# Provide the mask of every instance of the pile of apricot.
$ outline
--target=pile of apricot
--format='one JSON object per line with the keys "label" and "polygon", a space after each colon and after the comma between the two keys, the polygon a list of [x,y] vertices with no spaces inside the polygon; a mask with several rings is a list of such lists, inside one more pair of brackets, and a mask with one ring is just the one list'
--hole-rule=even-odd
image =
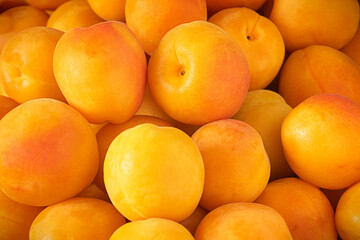
{"label": "pile of apricot", "polygon": [[0,240],[293,240],[360,240],[360,8],[357,0],[69,0],[0,0]]}

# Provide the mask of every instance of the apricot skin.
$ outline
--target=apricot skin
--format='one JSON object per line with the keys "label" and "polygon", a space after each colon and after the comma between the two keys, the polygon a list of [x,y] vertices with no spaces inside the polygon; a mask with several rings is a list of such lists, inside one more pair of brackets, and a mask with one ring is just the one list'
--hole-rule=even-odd
{"label": "apricot skin", "polygon": [[15,102],[15,101],[10,98],[4,96],[0,96],[0,120],[11,110],[19,105],[19,104]]}
{"label": "apricot skin", "polygon": [[285,156],[292,170],[302,179],[318,187],[335,190],[345,188],[360,180],[360,106],[345,97],[333,94],[320,94],[309,98],[293,109],[283,122],[281,131],[281,135]]}
{"label": "apricot skin", "polygon": [[79,193],[91,183],[95,176],[98,168],[98,152],[96,139],[89,124],[80,114],[64,103],[50,99],[39,99],[26,102],[12,110],[0,120],[0,186],[5,195],[18,202],[29,205],[38,206],[46,206],[73,197]]}
{"label": "apricot skin", "polygon": [[310,240],[314,239],[321,240],[337,240],[337,235],[334,218],[334,212],[329,201],[321,191],[321,190],[297,178],[284,178],[269,183],[264,191],[256,201],[258,203],[266,205],[274,209],[280,213],[285,220],[288,226],[294,240]]}
{"label": "apricot skin", "polygon": [[60,6],[62,4],[68,1],[69,0],[26,0],[26,1],[28,4],[33,6],[39,9],[48,10],[53,10]]}
{"label": "apricot skin", "polygon": [[125,6],[126,0],[88,0],[88,2],[90,6],[95,13],[102,18],[106,20],[121,21],[125,22]]}
{"label": "apricot skin", "polygon": [[245,7],[249,8],[253,10],[257,10],[267,1],[265,0],[207,0],[207,6],[209,14],[211,15],[221,10],[230,8],[241,7]]}
{"label": "apricot skin", "polygon": [[147,68],[145,54],[137,40],[133,34],[124,23],[118,22],[104,22],[89,28],[79,28],[71,30],[65,33],[59,41],[55,49],[54,56],[54,71],[56,80],[65,97],[69,104],[81,113],[90,123],[104,123],[108,121],[114,123],[122,123],[130,119],[136,112],[140,106],[144,94]]}
{"label": "apricot skin", "polygon": [[355,35],[350,42],[349,42],[340,50],[354,60],[356,63],[360,65],[360,29],[359,26]]}

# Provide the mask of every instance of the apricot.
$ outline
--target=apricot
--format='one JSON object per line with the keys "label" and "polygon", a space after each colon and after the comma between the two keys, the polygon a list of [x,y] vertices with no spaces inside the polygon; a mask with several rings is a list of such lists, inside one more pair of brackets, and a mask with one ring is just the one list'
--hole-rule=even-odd
{"label": "apricot", "polygon": [[0,14],[0,34],[4,33],[13,32],[18,32],[23,30],[27,28],[38,26],[45,26],[48,19],[48,15],[44,12],[31,6],[20,6],[9,9],[4,12]]}
{"label": "apricot", "polygon": [[70,0],[26,0],[26,1],[28,4],[33,6],[39,9],[48,10],[53,10],[60,6],[61,5]]}
{"label": "apricot", "polygon": [[50,99],[38,99],[26,102],[9,112],[0,122],[0,189],[11,199],[24,204],[36,206],[46,206],[73,197],[78,194],[90,184],[94,178],[98,169],[98,152],[96,139],[88,123],[80,114],[64,103]]}
{"label": "apricot", "polygon": [[110,200],[107,194],[98,188],[95,184],[92,184],[90,185],[76,196],[77,197],[95,198],[101,200],[105,201],[110,202]]}
{"label": "apricot", "polygon": [[146,123],[150,123],[159,126],[173,126],[164,120],[154,117],[150,116],[135,116],[126,122],[122,124],[113,124],[109,123],[102,127],[96,135],[98,145],[99,153],[99,169],[96,177],[95,178],[94,182],[102,191],[106,191],[104,182],[103,173],[103,167],[105,159],[106,154],[110,145],[115,138],[122,132],[133,127]]}
{"label": "apricot", "polygon": [[45,27],[33,27],[25,30],[12,37],[6,44],[2,52],[0,59],[0,73],[2,76],[2,84],[7,95],[20,103],[39,98],[51,98],[66,102],[56,82],[53,70],[53,52],[58,41],[63,34],[61,31]]}
{"label": "apricot", "polygon": [[54,71],[56,80],[68,103],[86,117],[89,122],[94,123],[104,123],[108,121],[115,123],[122,123],[130,119],[136,112],[141,104],[144,92],[146,79],[146,71],[147,67],[145,55],[143,50],[135,37],[125,24],[120,22],[105,22],[86,29],[79,28],[71,30],[65,33],[59,41],[55,49],[54,56]]}
{"label": "apricot", "polygon": [[209,211],[199,206],[198,206],[192,214],[186,219],[180,222],[180,224],[184,226],[193,236],[198,226],[202,220],[208,213]]}
{"label": "apricot", "polygon": [[272,180],[292,176],[294,175],[285,158],[283,151],[281,140],[281,126],[284,119],[291,111],[292,109],[279,94],[268,90],[254,90],[248,92],[246,97],[244,103],[237,114],[233,118],[244,122],[255,128],[261,136],[264,143],[264,146],[269,158],[271,166],[271,172],[270,179]]}
{"label": "apricot", "polygon": [[159,240],[195,240],[192,236],[184,227],[177,223],[170,220],[157,218],[150,219],[132,222],[126,224],[121,227],[111,236],[110,240],[127,240],[131,239],[142,240],[150,240],[154,239]]}
{"label": "apricot", "polygon": [[93,11],[99,16],[104,19],[108,20],[112,20],[121,21],[125,22],[125,6],[126,0],[88,0],[88,2]]}
{"label": "apricot", "polygon": [[199,20],[206,21],[207,17],[206,6],[206,0],[185,0],[181,1],[175,0],[126,0],[125,11],[126,21],[128,26],[135,34],[144,48],[145,52],[151,55],[163,37],[168,31],[181,24]]}
{"label": "apricot", "polygon": [[335,49],[325,46],[315,45],[293,52],[285,62],[280,74],[279,92],[290,106],[294,107],[306,99],[314,95],[322,93],[335,93],[346,97],[360,104],[360,66],[343,53]]}
{"label": "apricot", "polygon": [[175,120],[188,124],[197,125],[202,125],[213,121],[232,117],[240,108],[244,100],[248,89],[250,77],[248,64],[245,56],[238,43],[222,29],[214,24],[202,20],[178,26],[169,31],[164,37],[150,59],[148,69],[148,82],[150,91],[156,102],[165,113]]}
{"label": "apricot", "polygon": [[214,210],[207,214],[198,227],[195,234],[195,240],[221,240],[228,239],[247,240],[251,239],[284,240],[292,240],[290,233],[285,221],[278,212],[271,208],[261,204],[241,202],[242,203],[235,203],[224,205]]}
{"label": "apricot", "polygon": [[171,118],[165,113],[164,113],[158,105],[153,98],[147,85],[145,89],[145,91],[142,103],[135,115],[139,115],[152,116],[162,119],[172,124],[176,127],[188,134],[190,137],[200,126],[185,124],[177,121]]}
{"label": "apricot", "polygon": [[206,0],[207,4],[207,8],[209,13],[209,15],[211,15],[221,10],[238,7],[245,7],[249,8],[253,10],[257,10],[267,1],[265,0]]}
{"label": "apricot", "polygon": [[341,51],[354,60],[357,64],[360,64],[360,29],[359,26],[355,35],[350,42],[347,43],[341,50]]}
{"label": "apricot", "polygon": [[266,205],[274,209],[281,214],[288,226],[294,240],[311,240],[315,239],[320,240],[337,240],[337,235],[334,218],[334,212],[329,201],[321,190],[297,178],[284,178],[269,183],[264,191],[256,201],[258,203]]}
{"label": "apricot", "polygon": [[201,206],[208,210],[212,210],[222,205],[234,202],[252,202],[258,197],[265,188],[268,182],[270,174],[270,163],[260,135],[253,127],[243,122],[236,120],[229,119],[216,121],[205,125],[195,132],[192,138],[200,150],[204,163],[206,175],[203,194],[200,203]]}
{"label": "apricot", "polygon": [[360,195],[360,183],[358,182],[345,191],[341,197],[339,201],[337,206],[335,215],[336,227],[338,232],[340,236],[343,240],[355,240],[360,238],[360,227],[359,223],[360,213],[360,201],[359,203]]}
{"label": "apricot", "polygon": [[285,52],[285,48],[283,40],[279,31],[275,25],[270,20],[247,8],[232,8],[223,10],[217,13],[210,18],[209,21],[221,27],[237,41],[244,52],[249,63],[250,75],[250,83],[249,90],[260,89],[265,88],[275,77],[279,71],[284,59]]}
{"label": "apricot", "polygon": [[9,111],[18,106],[18,103],[17,103],[12,99],[8,97],[0,95],[0,121]]}
{"label": "apricot", "polygon": [[190,216],[198,205],[203,190],[204,180],[204,166],[200,152],[191,138],[181,131],[175,128],[169,127],[159,127],[152,124],[143,124],[126,130],[119,134],[111,144],[107,152],[104,165],[104,178],[106,189],[111,200],[115,207],[128,219],[132,221],[150,218],[165,218],[179,222]]}
{"label": "apricot", "polygon": [[352,101],[342,96],[333,94],[320,94],[309,98],[300,104],[290,112],[283,122],[281,131],[281,135],[285,156],[291,168],[299,177],[315,186],[327,189],[342,189],[351,185],[360,180],[360,107]]}
{"label": "apricot", "polygon": [[126,222],[124,217],[109,203],[98,199],[90,198],[74,198],[48,207],[37,216],[31,226],[30,233],[30,240],[38,240],[49,239],[53,240],[76,239],[101,240],[108,240],[115,230],[122,226]]}
{"label": "apricot", "polygon": [[10,32],[6,33],[0,34],[0,56],[1,54],[2,50],[9,39],[10,39],[18,33],[15,32]]}
{"label": "apricot", "polygon": [[[47,23],[47,26],[53,28],[63,31],[68,31],[75,28],[85,28],[94,25],[103,21],[99,16],[95,14],[86,1],[82,0],[73,0],[71,1],[67,1],[56,9],[51,15]],[[38,0],[33,0],[36,1]]]}
{"label": "apricot", "polygon": [[354,36],[359,23],[360,12],[359,11],[359,5],[357,0],[334,0],[330,2],[327,0],[319,0],[315,1],[311,0],[296,1],[280,0],[274,0],[269,20],[273,21],[280,31],[285,42],[286,50],[291,52],[295,50],[307,47],[311,45],[324,45],[338,49],[346,45]]}
{"label": "apricot", "polygon": [[29,233],[30,227],[32,223],[35,218],[44,208],[38,207],[29,206],[22,204],[18,203],[10,199],[3,194],[0,189],[0,239],[3,240],[9,239],[24,240],[28,240]]}

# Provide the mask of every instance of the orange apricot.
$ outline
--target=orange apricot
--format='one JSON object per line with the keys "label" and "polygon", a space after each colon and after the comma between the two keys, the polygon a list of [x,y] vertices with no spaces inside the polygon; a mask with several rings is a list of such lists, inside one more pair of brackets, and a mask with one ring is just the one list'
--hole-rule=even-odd
{"label": "orange apricot", "polygon": [[161,41],[158,47],[150,58],[148,69],[148,82],[150,91],[156,102],[164,112],[177,121],[194,125],[202,125],[213,121],[232,117],[240,108],[244,100],[248,89],[250,77],[247,60],[242,50],[237,42],[222,29],[216,25],[205,21],[195,21],[195,22],[179,25],[168,32]]}
{"label": "orange apricot", "polygon": [[36,206],[46,206],[73,197],[78,194],[90,184],[94,178],[98,169],[98,150],[95,136],[87,121],[76,111],[64,103],[50,99],[39,99],[26,102],[11,111],[0,120],[0,189],[10,198],[21,203]]}
{"label": "orange apricot", "polygon": [[126,130],[119,134],[111,144],[107,152],[104,165],[104,178],[106,189],[111,200],[115,207],[128,219],[132,221],[150,218],[164,218],[179,222],[190,216],[196,208],[198,204],[203,190],[204,178],[204,167],[200,152],[190,137],[183,132],[173,127],[159,127],[152,124],[143,124]]}
{"label": "orange apricot", "polygon": [[95,198],[74,198],[69,200],[49,206],[37,216],[31,226],[30,233],[30,240],[39,240],[48,239],[55,240],[76,239],[99,240],[108,240],[115,231],[126,222],[124,217],[109,203]]}
{"label": "orange apricot", "polygon": [[135,34],[144,48],[145,52],[151,55],[156,48],[159,42],[168,31],[181,24],[199,20],[206,21],[207,17],[206,8],[206,0],[184,0],[180,1],[176,0],[126,0],[125,13],[127,25]]}
{"label": "orange apricot", "polygon": [[18,103],[17,103],[12,99],[8,97],[0,95],[0,121],[9,111],[18,106]]}
{"label": "orange apricot", "polygon": [[102,127],[96,135],[97,139],[98,146],[99,152],[99,158],[100,162],[99,165],[99,169],[96,177],[95,178],[94,182],[102,191],[106,191],[104,183],[103,172],[103,167],[105,159],[106,154],[110,145],[115,138],[122,132],[133,127],[146,123],[150,123],[159,126],[171,126],[173,125],[159,118],[150,116],[138,116],[133,117],[125,123],[121,124],[113,124],[109,123]]}
{"label": "orange apricot", "polygon": [[360,195],[360,183],[358,182],[346,190],[339,200],[336,210],[335,215],[336,228],[340,236],[343,240],[355,240],[360,238],[360,227],[359,223],[360,215],[360,201],[359,203]]}
{"label": "orange apricot", "polygon": [[270,20],[247,8],[232,8],[223,10],[217,13],[210,18],[209,21],[221,27],[237,41],[244,52],[249,63],[250,75],[250,83],[249,90],[260,89],[265,88],[275,77],[279,71],[284,59],[285,52],[285,48],[283,40],[279,31],[275,25]]}
{"label": "orange apricot", "polygon": [[269,183],[263,192],[255,202],[266,205],[276,210],[285,220],[288,226],[294,240],[311,240],[315,239],[320,240],[337,240],[337,234],[335,226],[334,212],[329,201],[321,190],[297,178],[283,178]]}
{"label": "orange apricot", "polygon": [[249,8],[253,10],[257,10],[267,1],[265,0],[206,0],[207,4],[207,8],[210,15],[211,15],[219,11],[230,8],[241,7],[245,7]]}
{"label": "orange apricot", "polygon": [[224,205],[214,210],[207,214],[198,227],[195,234],[195,240],[222,240],[226,239],[247,240],[253,239],[260,240],[266,239],[267,240],[292,240],[291,234],[285,221],[280,214],[273,209],[267,206],[255,203],[250,203],[243,202],[239,203],[235,203]]}
{"label": "orange apricot", "polygon": [[121,21],[125,22],[125,6],[126,0],[88,0],[88,2],[93,11],[99,16],[104,19],[108,20],[112,20]]}
{"label": "orange apricot", "polygon": [[358,64],[360,64],[360,28],[359,26],[355,35],[350,42],[349,42],[340,50],[344,53],[351,58]]}
{"label": "orange apricot", "polygon": [[335,49],[325,46],[315,45],[293,52],[285,62],[280,74],[279,91],[289,105],[294,107],[306,99],[314,95],[322,93],[335,93],[346,97],[360,104],[360,66],[343,53]]}
{"label": "orange apricot", "polygon": [[47,26],[53,28],[63,31],[68,31],[75,28],[83,28],[92,26],[103,21],[99,16],[95,14],[86,1],[82,0],[73,0],[71,1],[67,1],[56,9],[51,15],[47,23]]}
{"label": "orange apricot", "polygon": [[269,20],[273,21],[280,31],[285,42],[286,50],[291,52],[295,50],[307,47],[311,45],[324,45],[338,49],[343,47],[353,38],[359,23],[360,12],[359,11],[359,5],[357,0],[333,0],[330,2],[327,0],[319,0],[315,1],[311,0],[294,1],[282,0],[274,0]]}
{"label": "orange apricot", "polygon": [[206,215],[209,211],[199,206],[198,206],[192,214],[186,219],[180,222],[180,224],[184,226],[193,236],[198,226],[202,220]]}
{"label": "orange apricot", "polygon": [[54,71],[56,80],[65,97],[69,104],[81,113],[90,123],[104,123],[108,121],[114,123],[122,123],[130,119],[136,112],[141,104],[145,88],[147,64],[144,51],[133,34],[124,23],[118,22],[104,22],[89,28],[79,28],[71,30],[65,33],[59,41],[55,49],[54,58]]}
{"label": "orange apricot", "polygon": [[94,183],[90,185],[76,196],[77,197],[95,198],[98,199],[105,201],[110,202],[110,200],[107,194],[101,190],[100,190]]}
{"label": "orange apricot", "polygon": [[26,0],[26,1],[28,4],[33,6],[39,9],[48,10],[53,10],[60,6],[62,4],[70,0]]}
{"label": "orange apricot", "polygon": [[285,158],[283,151],[281,140],[281,125],[286,116],[290,113],[292,109],[279,94],[268,90],[254,90],[247,93],[244,103],[237,114],[233,116],[233,118],[244,122],[255,128],[261,136],[264,143],[265,149],[269,157],[271,168],[270,180],[277,179],[294,175]]}
{"label": "orange apricot", "polygon": [[48,19],[48,15],[44,12],[31,6],[18,6],[20,7],[15,7],[8,10],[0,14],[0,34],[4,33],[13,32],[18,32],[30,27],[41,26],[45,26]]}
{"label": "orange apricot", "polygon": [[165,219],[155,218],[150,219],[132,222],[126,224],[121,227],[111,236],[110,240],[127,240],[131,239],[142,240],[154,240],[152,239],[161,240],[194,240],[191,234],[181,225],[175,222]]}
{"label": "orange apricot", "polygon": [[342,189],[351,185],[360,180],[360,107],[352,101],[342,96],[333,94],[321,94],[310,97],[300,104],[290,112],[283,122],[281,131],[281,135],[285,156],[291,168],[299,177],[315,186],[327,189]]}
{"label": "orange apricot", "polygon": [[53,70],[53,53],[58,41],[63,34],[61,31],[46,27],[33,27],[22,31],[13,37],[8,41],[3,49],[0,59],[0,73],[2,77],[2,85],[7,95],[20,103],[39,98],[51,98],[65,102],[65,99],[56,82]]}
{"label": "orange apricot", "polygon": [[30,206],[18,203],[10,199],[3,194],[0,189],[0,239],[3,240],[11,239],[22,240],[28,240],[29,233],[30,227],[33,221],[36,217],[44,208],[38,207]]}
{"label": "orange apricot", "polygon": [[253,127],[243,122],[236,120],[229,119],[216,121],[205,125],[195,132],[192,138],[200,150],[204,163],[206,175],[203,194],[200,203],[201,206],[208,210],[212,210],[225,204],[236,202],[252,202],[258,197],[265,188],[268,182],[270,174],[270,163],[260,135]]}

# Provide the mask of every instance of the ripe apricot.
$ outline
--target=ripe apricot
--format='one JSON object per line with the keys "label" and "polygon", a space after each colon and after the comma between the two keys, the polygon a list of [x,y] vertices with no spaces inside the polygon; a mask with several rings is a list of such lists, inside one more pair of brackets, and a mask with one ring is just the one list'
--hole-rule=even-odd
{"label": "ripe apricot", "polygon": [[50,99],[38,99],[26,102],[9,112],[0,122],[0,186],[5,195],[18,202],[36,206],[46,206],[73,197],[79,193],[91,183],[95,176],[98,168],[98,152],[96,139],[88,123],[80,114],[64,103]]}
{"label": "ripe apricot", "polygon": [[291,240],[293,239],[287,226],[285,221],[278,212],[267,206],[255,203],[250,203],[243,202],[239,203],[235,203],[224,205],[214,210],[207,214],[198,227],[195,234],[195,240],[222,240],[226,239],[247,240],[253,239],[260,240],[264,239],[271,240]]}
{"label": "ripe apricot", "polygon": [[212,210],[227,203],[238,202],[252,202],[258,197],[265,188],[268,182],[270,174],[270,163],[260,135],[254,128],[241,121],[228,119],[216,121],[205,125],[195,132],[192,138],[200,150],[204,163],[206,175],[203,194],[200,203],[201,206],[208,210]]}
{"label": "ripe apricot", "polygon": [[103,172],[103,167],[105,159],[106,154],[110,145],[115,138],[122,132],[133,127],[146,123],[150,123],[159,126],[173,126],[164,120],[154,117],[150,116],[135,116],[126,122],[122,124],[113,124],[109,123],[102,127],[96,135],[98,145],[99,153],[99,169],[96,177],[95,178],[94,182],[101,190],[106,191],[104,183]]}
{"label": "ripe apricot", "polygon": [[108,240],[115,230],[121,226],[126,222],[124,217],[109,203],[95,198],[75,198],[49,206],[37,216],[31,226],[30,233],[30,240],[37,240],[50,239],[55,240],[76,239],[99,240]]}
{"label": "ripe apricot", "polygon": [[33,6],[39,9],[48,10],[53,10],[60,6],[62,4],[70,0],[26,0],[26,1],[28,4]]}
{"label": "ripe apricot", "polygon": [[101,190],[93,183],[90,185],[76,196],[77,197],[95,198],[98,199],[103,200],[109,202],[110,202],[110,200],[107,194]]}
{"label": "ripe apricot", "polygon": [[336,227],[338,232],[340,236],[343,240],[355,240],[360,238],[360,228],[359,224],[360,214],[360,201],[359,203],[360,195],[360,183],[358,182],[345,191],[341,197],[339,201],[337,206],[335,215]]}
{"label": "ripe apricot", "polygon": [[207,17],[206,8],[206,0],[184,0],[180,1],[176,0],[126,0],[125,13],[127,25],[135,34],[144,48],[145,52],[151,55],[164,35],[170,30],[178,25],[198,20],[206,21]]}
{"label": "ripe apricot", "polygon": [[192,214],[186,219],[180,222],[180,224],[184,226],[193,236],[198,226],[202,220],[206,215],[209,211],[199,206],[198,206]]}
{"label": "ripe apricot", "polygon": [[86,1],[82,0],[72,0],[66,2],[57,8],[51,15],[47,23],[47,26],[53,28],[63,31],[68,31],[75,28],[83,28],[92,26],[103,21],[99,16],[95,14]]}
{"label": "ripe apricot", "polygon": [[10,199],[3,194],[0,189],[0,239],[3,240],[11,239],[22,240],[28,240],[29,233],[30,227],[33,221],[36,217],[44,208],[39,207],[35,207],[21,204]]}
{"label": "ripe apricot", "polygon": [[10,39],[6,44],[2,52],[0,59],[0,73],[2,76],[2,84],[7,95],[20,103],[39,98],[51,98],[65,102],[65,99],[56,82],[53,70],[53,53],[58,41],[63,34],[61,31],[46,27],[33,27],[22,31]]}
{"label": "ripe apricot", "polygon": [[290,112],[283,122],[281,131],[281,135],[285,156],[292,170],[302,179],[316,186],[327,189],[342,189],[347,187],[360,180],[360,107],[352,101],[342,96],[333,94],[320,94],[309,98],[300,104]]}
{"label": "ripe apricot", "polygon": [[121,21],[125,22],[125,6],[126,0],[88,0],[88,2],[93,11],[99,16],[104,19],[108,20],[112,20]]}
{"label": "ripe apricot", "polygon": [[334,218],[334,212],[329,201],[321,190],[297,178],[284,178],[269,183],[264,191],[256,201],[258,203],[266,205],[276,210],[285,220],[288,226],[294,240],[311,240],[315,239],[320,240],[337,240],[337,235]]}
{"label": "ripe apricot", "polygon": [[325,46],[315,45],[293,52],[285,62],[280,74],[279,91],[289,105],[294,107],[306,99],[314,95],[322,93],[335,93],[346,97],[360,104],[360,66],[343,53],[335,49]]}
{"label": "ripe apricot", "polygon": [[5,96],[0,96],[0,120],[11,110],[17,106],[18,106],[18,103],[17,103],[12,99]]}
{"label": "ripe apricot", "polygon": [[343,47],[353,38],[359,23],[360,12],[359,11],[359,5],[357,0],[334,0],[330,1],[326,0],[304,0],[300,1],[274,0],[269,20],[273,21],[280,31],[284,40],[287,51],[291,52],[295,50],[307,47],[311,45],[324,45],[338,49]]}
{"label": "ripe apricot", "polygon": [[20,7],[15,7],[8,10],[0,14],[0,34],[4,33],[13,32],[18,32],[30,27],[41,26],[45,26],[48,20],[48,15],[44,12],[31,6],[18,6]]}
{"label": "ripe apricot", "polygon": [[265,149],[269,157],[271,168],[271,172],[270,179],[272,180],[292,176],[294,175],[285,158],[283,151],[281,140],[281,125],[286,116],[290,113],[292,109],[279,94],[268,90],[254,90],[247,93],[244,103],[237,114],[233,118],[244,122],[255,128],[261,136],[264,143]]}
{"label": "ripe apricot", "polygon": [[104,166],[104,177],[106,189],[111,200],[115,207],[127,218],[132,221],[150,218],[164,218],[176,221],[181,221],[189,217],[198,205],[203,190],[204,178],[204,167],[200,152],[191,138],[181,131],[175,128],[169,127],[159,127],[152,124],[143,124],[124,131],[113,140],[106,155]]}
{"label": "ripe apricot", "polygon": [[360,64],[360,29],[359,26],[355,35],[350,42],[349,42],[340,50],[344,53],[351,58],[358,64]]}
{"label": "ripe apricot", "polygon": [[159,240],[195,240],[192,236],[184,227],[177,223],[166,219],[153,218],[150,219],[132,222],[126,224],[121,227],[111,236],[110,240],[127,240],[131,239],[142,240],[150,240],[154,239]]}
{"label": "ripe apricot", "polygon": [[92,123],[104,123],[107,121],[114,123],[122,123],[130,119],[136,112],[140,106],[143,97],[145,86],[147,65],[144,51],[131,31],[127,28],[125,24],[120,22],[104,22],[89,28],[79,28],[71,30],[65,33],[59,41],[55,49],[54,56],[54,71],[56,80],[65,97],[69,104],[77,110]]}
{"label": "ripe apricot", "polygon": [[247,60],[241,48],[237,42],[222,29],[214,24],[203,21],[198,21],[190,23],[179,25],[168,32],[161,41],[158,47],[150,58],[148,69],[148,82],[150,91],[156,102],[164,112],[174,119],[187,124],[198,125],[202,125],[213,121],[232,117],[240,108],[245,98],[246,93],[248,89],[250,77]]}
{"label": "ripe apricot", "polygon": [[210,18],[209,21],[219,26],[232,36],[238,42],[245,54],[249,64],[250,74],[250,83],[249,90],[260,89],[265,88],[276,76],[283,62],[285,53],[285,48],[283,40],[279,31],[275,25],[270,20],[247,8],[232,8],[223,10],[217,13]]}

